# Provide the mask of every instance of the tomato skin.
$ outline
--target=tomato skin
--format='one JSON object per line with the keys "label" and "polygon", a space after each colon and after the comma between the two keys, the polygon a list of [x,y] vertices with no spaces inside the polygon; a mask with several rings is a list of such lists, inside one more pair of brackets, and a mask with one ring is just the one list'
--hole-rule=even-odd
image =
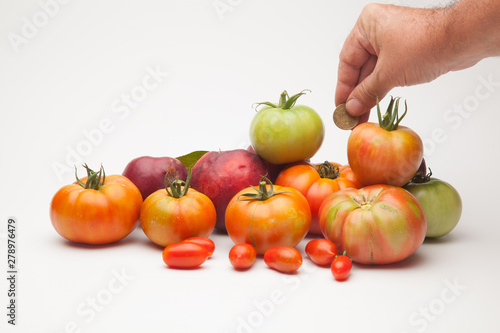
{"label": "tomato skin", "polygon": [[273,164],[280,164],[291,163],[307,159],[313,157],[320,147],[323,141],[324,135],[324,126],[320,116],[312,108],[302,105],[294,105],[289,108],[283,108],[278,105],[277,107],[267,106],[262,107],[257,113],[252,120],[250,128],[250,141],[255,152],[265,160]]}
{"label": "tomato skin", "polygon": [[255,263],[257,253],[255,248],[250,244],[235,244],[231,249],[229,253],[229,258],[230,262],[234,268],[242,270],[250,268]]}
{"label": "tomato skin", "polygon": [[347,189],[336,192],[327,197],[320,208],[320,224],[325,237],[335,243],[340,252],[346,251],[354,262],[366,264],[389,264],[405,259],[416,251],[424,241],[427,225],[424,212],[419,202],[407,191],[401,188],[385,185],[374,185],[358,189]]}
{"label": "tomato skin", "polygon": [[[137,227],[139,214],[142,201],[142,195],[136,186],[126,177],[119,175],[110,175],[105,177],[105,182],[98,190],[92,189],[86,189],[77,183],[64,186],[53,197],[50,210],[50,216],[53,227],[63,237],[73,242],[89,244],[107,244],[121,240],[129,234]],[[85,183],[88,177],[84,177],[80,180]]]}
{"label": "tomato skin", "polygon": [[164,189],[157,190],[144,200],[141,208],[140,221],[142,229],[148,238],[154,243],[163,247],[180,242],[189,237],[208,237],[213,231],[216,221],[216,213],[214,205],[207,196],[189,187],[187,194],[179,198],[174,198]]}
{"label": "tomato skin", "polygon": [[303,259],[299,251],[293,247],[285,246],[280,246],[276,247],[273,247],[267,250],[264,255],[264,260],[267,266],[280,272],[285,273],[294,273],[301,267]]}
{"label": "tomato skin", "polygon": [[344,255],[340,255],[335,257],[335,258],[331,264],[331,271],[334,277],[337,281],[343,281],[347,279],[350,274],[350,272],[352,268],[352,261],[348,256]]}
{"label": "tomato skin", "polygon": [[462,212],[462,200],[457,190],[448,183],[439,179],[431,177],[428,181],[421,183],[411,182],[403,187],[414,195],[421,205],[425,213],[427,221],[427,228],[426,237],[433,238],[441,237],[447,234],[453,230],[459,222]]}
{"label": "tomato skin", "polygon": [[419,136],[412,130],[404,126],[399,126],[396,130],[388,131],[374,123],[366,122],[355,127],[351,133],[348,140],[348,158],[349,164],[361,185],[365,186],[379,184],[386,184],[394,186],[402,186],[409,182],[419,167],[423,157],[423,143]]}
{"label": "tomato skin", "polygon": [[[245,243],[251,244],[256,248],[257,254],[264,254],[269,248],[277,246],[295,246],[300,243],[307,233],[311,223],[311,214],[308,202],[304,196],[297,190],[289,187],[283,187],[275,185],[274,192],[283,192],[263,201],[243,201],[240,196],[246,193],[256,193],[252,186],[242,190],[233,197],[227,206],[225,218],[226,229],[228,234],[235,244]],[[266,189],[270,189],[270,185],[266,185]]]}
{"label": "tomato skin", "polygon": [[[334,179],[326,178],[321,178],[316,166],[306,162],[302,162],[286,168],[280,173],[276,181],[277,185],[295,188],[301,192],[306,198],[309,204],[311,211],[311,224],[309,232],[313,234],[322,234],[319,222],[318,213],[320,205],[327,196],[341,189],[358,186],[353,182],[340,176]],[[333,164],[338,166],[335,162]]]}
{"label": "tomato skin", "polygon": [[210,256],[214,253],[215,249],[215,245],[214,241],[209,238],[205,237],[190,237],[188,238],[183,240],[183,242],[190,242],[195,243],[204,247],[209,252],[209,256]]}
{"label": "tomato skin", "polygon": [[203,264],[207,259],[209,257],[209,253],[207,249],[201,245],[195,243],[189,242],[179,242],[181,243],[172,244],[166,247],[165,248],[162,254],[163,260],[166,265],[172,268],[195,268]]}
{"label": "tomato skin", "polygon": [[324,239],[315,239],[310,241],[306,244],[305,251],[306,253],[313,262],[318,265],[321,266],[331,265],[332,262],[337,255],[338,251],[334,243],[327,239],[323,238]]}

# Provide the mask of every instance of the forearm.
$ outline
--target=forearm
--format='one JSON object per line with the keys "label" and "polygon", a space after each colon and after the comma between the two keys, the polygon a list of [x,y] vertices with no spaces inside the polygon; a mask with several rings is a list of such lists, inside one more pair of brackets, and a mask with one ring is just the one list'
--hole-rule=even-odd
{"label": "forearm", "polygon": [[452,43],[449,56],[450,62],[455,67],[450,70],[456,70],[469,67],[468,66],[486,57],[500,56],[500,0],[461,0],[453,6],[445,10],[446,37],[448,38],[448,43]]}

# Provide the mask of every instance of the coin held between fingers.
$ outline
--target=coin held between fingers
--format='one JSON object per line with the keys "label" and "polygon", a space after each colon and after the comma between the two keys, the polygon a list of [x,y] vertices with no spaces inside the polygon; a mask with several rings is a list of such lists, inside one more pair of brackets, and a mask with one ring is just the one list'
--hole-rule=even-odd
{"label": "coin held between fingers", "polygon": [[333,114],[333,120],[336,126],[341,129],[346,130],[350,130],[354,128],[358,123],[359,121],[359,117],[354,116],[350,115],[347,111],[344,103],[342,103],[337,106]]}

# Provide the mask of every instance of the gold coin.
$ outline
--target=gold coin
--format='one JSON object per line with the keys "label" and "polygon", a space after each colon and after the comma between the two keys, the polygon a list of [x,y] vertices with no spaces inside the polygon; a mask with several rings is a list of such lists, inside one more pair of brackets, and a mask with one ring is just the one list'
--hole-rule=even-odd
{"label": "gold coin", "polygon": [[354,128],[358,123],[359,119],[359,117],[353,116],[350,115],[346,110],[345,104],[339,104],[336,108],[333,114],[333,120],[336,126],[341,129],[346,130],[350,130]]}

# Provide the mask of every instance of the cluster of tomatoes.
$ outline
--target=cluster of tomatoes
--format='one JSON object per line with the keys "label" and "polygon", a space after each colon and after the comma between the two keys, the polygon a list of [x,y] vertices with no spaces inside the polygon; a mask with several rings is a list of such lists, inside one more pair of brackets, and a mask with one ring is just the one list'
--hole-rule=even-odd
{"label": "cluster of tomatoes", "polygon": [[[302,264],[302,256],[295,248],[308,233],[322,236],[307,243],[305,252],[313,262],[322,266],[329,265],[335,278],[339,280],[347,279],[353,262],[365,264],[389,264],[405,259],[420,247],[425,237],[440,237],[451,231],[458,222],[461,212],[460,196],[452,186],[426,174],[422,140],[413,130],[399,125],[404,115],[398,116],[399,99],[392,99],[383,118],[377,103],[379,123],[363,123],[354,128],[349,138],[347,149],[349,164],[345,165],[329,162],[314,164],[307,162],[321,146],[324,134],[322,121],[313,109],[295,103],[304,92],[290,97],[285,91],[277,105],[266,102],[253,119],[250,131],[250,138],[254,152],[270,164],[283,166],[274,183],[264,175],[259,183],[245,188],[233,196],[225,208],[224,218],[226,231],[235,244],[229,253],[230,263],[237,269],[249,269],[259,255],[263,255],[266,264],[277,271],[288,273],[297,271]],[[185,180],[171,181],[165,176],[165,187],[143,198],[140,191],[127,177],[116,175],[106,176],[103,168],[96,172],[85,165],[88,176],[60,189],[53,198],[50,213],[53,226],[60,235],[73,242],[92,244],[103,244],[118,241],[133,231],[140,223],[143,231],[151,241],[163,248],[163,260],[169,266],[175,268],[190,268],[199,266],[214,252],[215,244],[208,238],[215,228],[217,216],[214,204],[208,196],[190,187],[191,172]]]}

